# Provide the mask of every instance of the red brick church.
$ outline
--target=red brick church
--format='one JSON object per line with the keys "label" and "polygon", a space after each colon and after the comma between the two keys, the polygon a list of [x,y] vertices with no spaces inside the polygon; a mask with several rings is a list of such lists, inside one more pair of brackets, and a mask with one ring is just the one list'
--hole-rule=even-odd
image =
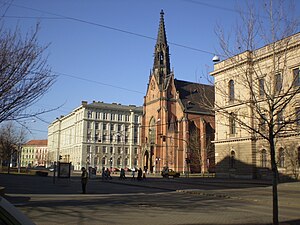
{"label": "red brick church", "polygon": [[164,12],[161,10],[157,41],[155,47],[153,68],[150,75],[146,94],[144,98],[143,112],[141,134],[141,147],[139,157],[139,166],[151,172],[159,172],[166,166],[176,171],[185,173],[194,172],[204,172],[213,171],[214,167],[214,147],[212,143],[214,136],[214,114],[206,109],[200,102],[204,102],[208,104],[214,104],[214,88],[213,86],[174,79],[174,72],[170,68],[170,58],[164,22]]}

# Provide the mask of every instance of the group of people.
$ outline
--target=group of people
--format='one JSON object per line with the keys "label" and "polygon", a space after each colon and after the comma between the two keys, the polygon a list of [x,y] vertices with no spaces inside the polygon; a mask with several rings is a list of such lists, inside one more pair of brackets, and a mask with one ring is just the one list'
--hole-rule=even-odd
{"label": "group of people", "polygon": [[111,172],[107,167],[106,170],[104,166],[102,169],[102,180],[111,180],[112,179],[111,174]]}
{"label": "group of people", "polygon": [[[81,177],[82,189],[82,193],[85,194],[86,192],[86,188],[88,180],[89,175],[85,167],[82,167],[81,171],[82,171]],[[140,167],[138,170],[135,168],[133,168],[132,171],[132,179],[135,180],[135,174],[137,170],[137,179],[138,181],[145,180],[146,178],[147,169],[146,169],[143,171]],[[108,180],[112,179],[111,175],[111,171],[107,168],[103,167],[102,170],[102,180]],[[120,171],[120,175],[119,179],[126,179],[125,170],[122,168]]]}
{"label": "group of people", "polygon": [[146,179],[146,174],[147,170],[145,169],[143,172],[141,168],[137,169],[139,170],[135,169],[135,167],[132,171],[132,178],[135,179],[135,171],[137,170],[137,175],[138,173],[137,177],[137,181],[138,179],[139,181],[145,179]]}

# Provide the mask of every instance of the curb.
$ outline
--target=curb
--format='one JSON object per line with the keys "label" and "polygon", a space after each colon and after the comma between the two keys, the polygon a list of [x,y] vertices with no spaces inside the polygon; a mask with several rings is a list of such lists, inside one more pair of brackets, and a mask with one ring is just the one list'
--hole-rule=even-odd
{"label": "curb", "polygon": [[176,190],[176,192],[190,194],[205,196],[210,197],[224,198],[228,199],[232,198],[232,197],[226,194],[218,193],[208,192],[204,192],[196,190]]}

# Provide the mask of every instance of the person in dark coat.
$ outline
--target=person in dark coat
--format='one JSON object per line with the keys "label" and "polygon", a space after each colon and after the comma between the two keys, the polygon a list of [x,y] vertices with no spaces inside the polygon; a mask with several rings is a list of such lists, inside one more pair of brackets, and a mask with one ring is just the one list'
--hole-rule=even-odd
{"label": "person in dark coat", "polygon": [[88,173],[85,168],[86,167],[82,167],[81,171],[82,171],[81,177],[82,189],[82,193],[84,194],[86,193],[86,189],[88,178]]}
{"label": "person in dark coat", "polygon": [[138,173],[137,180],[142,180],[142,175],[143,173],[141,168],[139,168]]}

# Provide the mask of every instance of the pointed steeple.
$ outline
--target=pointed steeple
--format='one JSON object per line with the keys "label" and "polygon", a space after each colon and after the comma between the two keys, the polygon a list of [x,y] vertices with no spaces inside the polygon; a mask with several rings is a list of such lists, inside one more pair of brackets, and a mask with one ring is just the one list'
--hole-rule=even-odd
{"label": "pointed steeple", "polygon": [[155,44],[163,44],[167,45],[167,41],[165,29],[164,18],[164,14],[163,10],[161,10],[160,15],[160,20],[158,33],[157,38],[157,43]]}
{"label": "pointed steeple", "polygon": [[161,10],[160,15],[160,20],[158,32],[156,46],[155,44],[154,58],[153,71],[157,81],[160,86],[164,83],[165,83],[166,79],[170,74],[170,64],[169,51],[169,47],[167,43],[167,39],[165,29],[164,18],[164,14],[163,10]]}

